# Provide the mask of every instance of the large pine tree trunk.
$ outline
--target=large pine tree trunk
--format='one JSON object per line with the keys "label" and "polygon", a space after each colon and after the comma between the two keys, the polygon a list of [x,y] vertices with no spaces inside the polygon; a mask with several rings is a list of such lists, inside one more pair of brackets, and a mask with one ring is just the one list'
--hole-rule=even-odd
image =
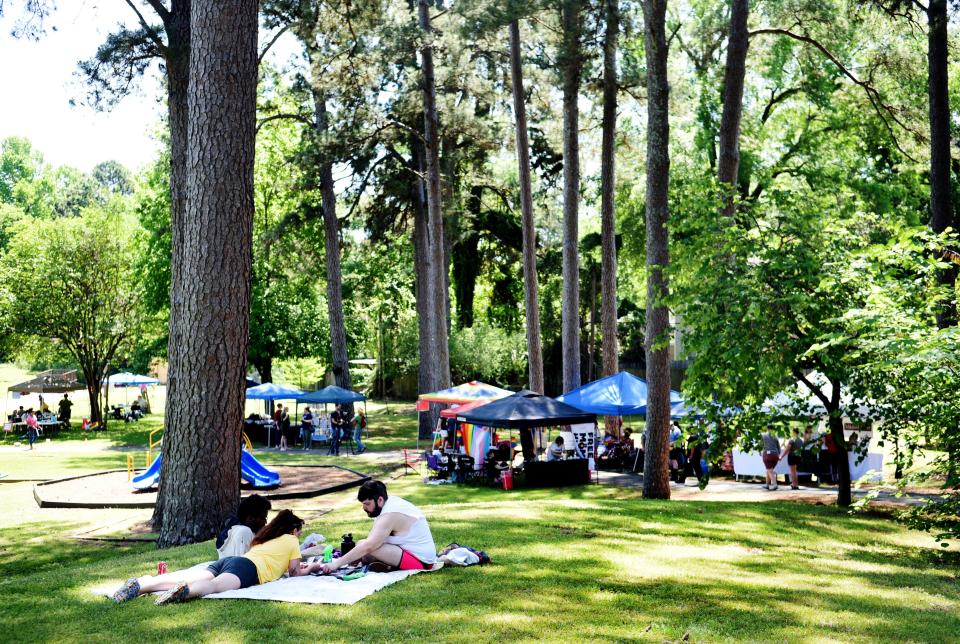
{"label": "large pine tree trunk", "polygon": [[[336,211],[336,198],[331,160],[324,158],[318,168],[321,192],[324,225],[327,284],[327,305],[330,328],[333,369],[336,385],[348,390],[352,389],[349,367],[343,304],[340,247],[340,231]],[[315,127],[319,141],[323,141],[328,133],[328,121],[325,97],[315,90],[314,94],[315,108]]]}
{"label": "large pine tree trunk", "polygon": [[518,163],[521,213],[522,217],[522,234],[525,316],[526,320],[526,334],[528,357],[529,389],[538,393],[544,393],[544,380],[539,311],[536,241],[532,200],[529,148],[520,48],[519,23],[515,20],[510,23],[510,55]]}
{"label": "large pine tree trunk", "polygon": [[257,62],[258,4],[254,0],[198,2],[192,6],[186,204],[180,253],[183,263],[171,288],[182,297],[171,323],[181,344],[171,359],[160,487],[154,517],[159,529],[158,546],[164,547],[205,540],[214,535],[225,517],[235,511],[239,498],[239,462],[245,392],[244,381],[248,335],[252,248],[253,183]]}
{"label": "large pine tree trunk", "polygon": [[[619,31],[619,0],[607,0],[606,13],[606,28],[604,46],[603,107],[601,153],[601,306],[602,341],[602,377],[613,375],[619,372],[618,345],[616,221],[615,204],[615,147],[617,104],[617,77],[616,56]],[[605,422],[607,432],[616,433],[618,424],[615,417],[606,417]]]}
{"label": "large pine tree trunk", "polygon": [[669,262],[668,242],[669,136],[669,89],[667,73],[668,52],[665,31],[666,0],[644,0],[645,49],[647,65],[647,99],[648,103],[647,132],[646,209],[647,316],[645,337],[646,373],[648,384],[648,398],[646,418],[647,448],[645,454],[643,491],[646,498],[670,498],[668,470],[668,438],[670,415],[670,380],[667,338],[669,323],[668,310],[663,301],[668,292],[668,282],[665,270]]}
{"label": "large pine tree trunk", "polygon": [[723,108],[719,132],[719,149],[718,180],[726,192],[722,214],[726,219],[733,219],[735,206],[734,193],[738,184],[738,176],[740,156],[740,128],[742,113],[742,102],[745,74],[745,65],[749,42],[747,23],[749,12],[749,0],[731,0],[731,16],[724,81],[723,98]]}
{"label": "large pine tree trunk", "polygon": [[[190,0],[176,0],[170,4],[170,12],[164,24],[167,35],[167,51],[165,56],[170,147],[171,247],[171,272],[170,313],[168,327],[168,360],[170,364],[178,360],[178,353],[183,350],[183,341],[179,334],[183,327],[173,323],[182,318],[181,306],[183,294],[180,290],[173,288],[173,284],[183,284],[185,236],[188,132],[188,94],[190,67]],[[155,518],[161,514],[158,503]]]}
{"label": "large pine tree trunk", "polygon": [[[418,179],[411,182],[414,223],[413,239],[415,262],[415,290],[420,356],[418,368],[418,392],[423,393],[431,392],[438,389],[436,349],[436,327],[431,318],[433,303],[429,286],[432,273],[431,267],[432,257],[429,249],[428,232],[429,227],[426,188],[424,181]],[[413,170],[417,176],[424,177],[425,155],[422,140],[416,136],[411,136],[411,146]],[[431,410],[418,415],[419,424],[418,435],[420,439],[430,439],[439,412],[431,405]]]}
{"label": "large pine tree trunk", "polygon": [[444,228],[442,210],[439,156],[439,135],[434,65],[433,60],[433,34],[429,14],[429,4],[427,0],[419,0],[418,6],[420,26],[424,33],[421,49],[422,81],[424,108],[424,136],[428,223],[426,240],[427,250],[431,256],[431,271],[428,296],[433,300],[430,319],[435,328],[434,334],[436,362],[435,368],[438,386],[442,388],[449,386],[450,374],[446,314],[447,301],[444,253]]}
{"label": "large pine tree trunk", "polygon": [[580,366],[580,346],[578,220],[580,181],[579,152],[579,118],[578,101],[582,61],[580,48],[581,0],[563,0],[562,7],[563,40],[561,62],[563,73],[563,196],[562,305],[562,327],[561,331],[563,386],[565,392],[579,387],[581,381]]}
{"label": "large pine tree trunk", "polygon": [[[947,0],[930,0],[928,6],[928,90],[931,137],[930,149],[931,227],[937,234],[954,225],[951,199],[950,130],[950,115],[948,89],[948,29]],[[951,297],[938,308],[937,323],[939,328],[946,328],[957,324],[957,308],[954,288],[957,276],[956,266],[952,265],[948,268],[940,271],[938,276],[940,284],[949,288]]]}

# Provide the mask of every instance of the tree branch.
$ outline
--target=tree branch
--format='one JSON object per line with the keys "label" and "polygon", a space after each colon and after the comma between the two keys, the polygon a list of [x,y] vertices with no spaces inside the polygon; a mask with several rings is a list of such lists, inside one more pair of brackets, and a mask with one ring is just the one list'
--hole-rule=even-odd
{"label": "tree branch", "polygon": [[257,66],[259,67],[262,62],[264,57],[280,37],[291,27],[287,24],[277,31],[277,32],[258,55]]}
{"label": "tree branch", "polygon": [[164,5],[160,0],[145,0],[154,10],[165,24],[166,24],[171,17],[171,12]]}
{"label": "tree branch", "polygon": [[902,128],[918,137],[921,141],[925,140],[924,136],[903,123],[896,114],[892,107],[884,103],[879,92],[868,83],[861,80],[855,75],[832,53],[824,46],[813,38],[806,35],[795,33],[786,29],[772,28],[765,28],[749,32],[750,37],[767,34],[782,35],[810,45],[816,48],[848,78],[856,85],[863,89],[868,99],[890,135],[894,144],[903,155],[912,161],[917,161],[901,147],[887,117]]}
{"label": "tree branch", "polygon": [[[150,38],[162,52],[166,52],[166,47],[162,40],[153,28],[148,24],[140,11],[131,0],[125,0],[128,5],[135,13],[141,25]],[[157,12],[164,24],[166,24],[169,17],[169,13],[163,5],[155,0],[149,0],[151,5]]]}
{"label": "tree branch", "polygon": [[314,122],[308,117],[300,114],[286,113],[281,113],[277,114],[274,114],[259,121],[256,128],[257,135],[263,126],[272,121],[284,119],[289,119],[298,121],[312,127]]}

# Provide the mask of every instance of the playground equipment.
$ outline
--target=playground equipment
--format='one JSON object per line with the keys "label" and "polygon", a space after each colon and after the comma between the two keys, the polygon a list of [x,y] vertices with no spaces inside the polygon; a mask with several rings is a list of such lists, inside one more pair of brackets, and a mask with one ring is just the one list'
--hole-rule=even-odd
{"label": "playground equipment", "polygon": [[279,474],[265,467],[248,451],[245,450],[241,452],[241,478],[247,481],[255,487],[259,488],[272,487],[280,485],[281,481]]}
{"label": "playground equipment", "polygon": [[[281,485],[281,479],[278,473],[267,468],[262,464],[247,450],[242,450],[241,455],[240,468],[241,478],[257,488],[275,487]],[[143,473],[132,477],[132,482],[135,489],[142,490],[156,487],[159,481],[162,458],[162,452]],[[128,477],[133,473],[132,457],[128,457]]]}
{"label": "playground equipment", "polygon": [[[132,482],[135,489],[140,490],[148,489],[156,486],[159,483],[162,453],[156,456],[156,458],[150,466],[142,473],[133,477]],[[128,473],[130,468],[129,460],[128,462]]]}

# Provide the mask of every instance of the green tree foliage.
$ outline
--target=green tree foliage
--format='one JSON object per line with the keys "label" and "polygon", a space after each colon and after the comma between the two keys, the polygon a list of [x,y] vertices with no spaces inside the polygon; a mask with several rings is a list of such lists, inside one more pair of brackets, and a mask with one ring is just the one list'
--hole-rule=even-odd
{"label": "green tree foliage", "polygon": [[37,338],[56,343],[77,362],[87,383],[93,419],[100,420],[99,391],[110,366],[123,357],[132,347],[144,322],[144,313],[133,269],[132,247],[127,241],[122,213],[89,208],[79,217],[56,221],[30,220],[12,238],[0,262],[0,316],[3,324],[17,337],[25,339]]}

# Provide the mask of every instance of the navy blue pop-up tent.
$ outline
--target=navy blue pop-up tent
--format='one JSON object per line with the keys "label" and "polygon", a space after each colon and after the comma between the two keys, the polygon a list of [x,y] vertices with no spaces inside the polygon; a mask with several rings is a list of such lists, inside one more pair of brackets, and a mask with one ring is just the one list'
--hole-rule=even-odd
{"label": "navy blue pop-up tent", "polygon": [[567,425],[595,422],[597,416],[593,413],[587,413],[568,404],[527,390],[523,390],[475,408],[457,416],[458,421],[486,427],[518,429]]}
{"label": "navy blue pop-up tent", "polygon": [[[620,373],[594,381],[557,397],[558,401],[566,403],[583,411],[599,415],[616,416],[640,416],[646,414],[648,391],[647,381],[627,372]],[[671,390],[670,395],[671,407],[682,402],[682,397],[678,392]]]}
{"label": "navy blue pop-up tent", "polygon": [[[292,387],[267,382],[246,389],[246,398],[250,399],[270,401],[283,400],[295,400],[300,396],[304,394],[302,390]],[[267,444],[270,445],[272,436],[272,423],[268,430],[268,440]]]}
{"label": "navy blue pop-up tent", "polygon": [[330,385],[319,390],[301,395],[296,398],[297,403],[328,403],[339,404],[364,401],[367,400],[363,394],[333,385]]}

